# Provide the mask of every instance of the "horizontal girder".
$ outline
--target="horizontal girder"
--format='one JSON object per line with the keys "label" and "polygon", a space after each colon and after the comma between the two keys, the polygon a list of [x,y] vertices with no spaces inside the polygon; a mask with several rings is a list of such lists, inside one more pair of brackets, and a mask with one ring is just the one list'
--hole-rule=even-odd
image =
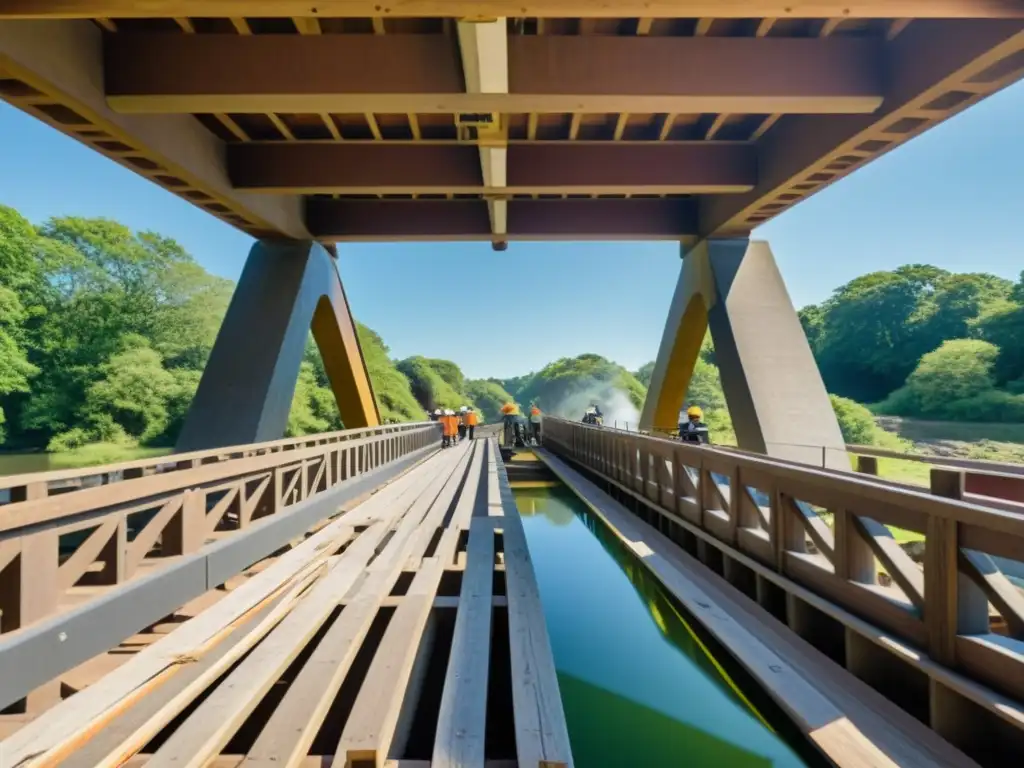
{"label": "horizontal girder", "polygon": [[281,0],[0,0],[0,97],[256,237],[334,240],[491,239],[690,239],[744,234],[847,174],[1024,75],[1024,0],[878,0],[857,3],[655,0],[631,3],[399,0],[386,6],[349,0],[291,3]]}
{"label": "horizontal girder", "polygon": [[112,35],[105,43],[105,82],[109,105],[119,112],[260,113],[455,113],[459,112],[562,113],[869,113],[881,105],[884,79],[882,42],[874,39],[788,38],[512,36],[508,38],[508,93],[466,92],[457,48],[443,35],[184,35],[171,33]]}
{"label": "horizontal girder", "polygon": [[0,14],[20,18],[73,18],[222,17],[243,16],[252,18],[305,17],[431,17],[442,16],[460,18],[523,17],[558,18],[596,17],[611,18],[645,17],[658,18],[945,18],[1024,18],[1024,9],[1017,0],[620,0],[611,3],[594,0],[391,0],[384,5],[378,0],[291,0],[86,0],[5,0],[0,6]]}
{"label": "horizontal girder", "polygon": [[[696,233],[697,209],[693,199],[658,198],[654,199],[568,199],[508,200],[508,240],[551,240],[624,239],[691,240]],[[312,198],[307,202],[307,223],[314,237],[329,241],[446,240],[492,240],[486,200],[347,200]]]}
{"label": "horizontal girder", "polygon": [[468,145],[371,142],[347,143],[268,142],[231,145],[228,149],[229,176],[236,188],[275,192],[350,194],[501,194],[662,194],[735,193],[751,190],[757,182],[756,148],[749,144],[721,142],[655,143],[610,143],[521,142],[507,148],[507,184],[489,187],[483,183],[477,147]]}

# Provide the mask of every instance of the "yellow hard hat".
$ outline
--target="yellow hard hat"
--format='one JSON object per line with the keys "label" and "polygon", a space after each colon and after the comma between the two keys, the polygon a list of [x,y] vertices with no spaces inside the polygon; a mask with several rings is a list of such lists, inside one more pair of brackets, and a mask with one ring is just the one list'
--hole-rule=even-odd
{"label": "yellow hard hat", "polygon": [[687,416],[690,417],[702,418],[703,414],[702,409],[698,406],[691,406],[687,411]]}

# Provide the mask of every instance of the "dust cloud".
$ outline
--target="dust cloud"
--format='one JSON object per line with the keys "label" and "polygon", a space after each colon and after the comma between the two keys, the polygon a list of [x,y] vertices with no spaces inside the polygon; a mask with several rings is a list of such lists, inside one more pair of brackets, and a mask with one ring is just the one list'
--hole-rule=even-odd
{"label": "dust cloud", "polygon": [[563,395],[554,405],[548,405],[546,410],[553,415],[578,422],[592,404],[597,404],[604,415],[604,425],[624,429],[627,423],[634,432],[638,426],[640,414],[627,395],[610,382],[592,381],[575,387],[572,391]]}

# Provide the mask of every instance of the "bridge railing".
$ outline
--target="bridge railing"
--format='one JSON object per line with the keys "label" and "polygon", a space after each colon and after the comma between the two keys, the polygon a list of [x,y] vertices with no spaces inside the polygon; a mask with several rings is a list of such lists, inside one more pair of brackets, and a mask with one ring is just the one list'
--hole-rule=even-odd
{"label": "bridge railing", "polygon": [[71,469],[0,476],[0,505],[35,499],[151,475],[190,469],[207,464],[331,444],[363,438],[403,432],[430,424],[430,421],[335,431],[252,444],[230,446],[214,449],[156,456],[112,464]]}
{"label": "bridge railing", "polygon": [[[877,475],[879,458],[957,470],[963,474],[967,494],[971,497],[984,497],[1012,502],[1011,504],[996,504],[1000,507],[1024,512],[1024,475],[1024,464],[910,453],[854,444],[846,444],[844,453],[853,457],[857,471],[866,474]],[[825,467],[841,462],[830,462],[841,450],[820,445],[791,443],[781,444],[775,443],[768,446],[781,449],[781,453],[802,463]],[[634,426],[633,433],[644,434],[672,439],[679,433],[676,428],[656,427],[648,432],[639,432]],[[732,447],[724,447],[730,450],[739,450]],[[612,428],[619,429],[617,424]]]}
{"label": "bridge railing", "polygon": [[174,561],[175,556],[189,556],[230,531],[245,530],[263,519],[345,481],[437,443],[437,425],[427,422],[342,431],[292,439],[166,456],[97,468],[6,477],[0,485],[12,491],[13,500],[0,507],[0,632],[8,633],[43,619],[63,606],[88,598],[88,594],[68,595],[73,588],[117,585]]}
{"label": "bridge railing", "polygon": [[599,428],[549,417],[545,422],[544,445],[598,474],[616,494],[668,514],[648,514],[649,522],[697,536],[699,546],[717,540],[731,563],[745,562],[763,574],[777,574],[839,607],[845,615],[869,622],[875,633],[901,645],[921,665],[959,670],[1012,698],[1000,712],[1020,729],[1024,720],[1024,596],[1024,516],[965,501],[964,477],[959,471],[936,468],[931,473],[931,492],[887,484],[855,473],[833,472],[739,452],[689,445],[672,440]]}

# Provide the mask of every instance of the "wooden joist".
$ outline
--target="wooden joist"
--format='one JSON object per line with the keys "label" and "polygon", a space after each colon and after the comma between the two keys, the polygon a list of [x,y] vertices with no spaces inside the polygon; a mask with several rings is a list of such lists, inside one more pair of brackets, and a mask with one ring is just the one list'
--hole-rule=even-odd
{"label": "wooden joist", "polygon": [[[226,596],[85,689],[0,743],[5,766],[215,766],[222,768],[305,768],[311,759],[322,765],[364,761],[380,768],[429,768],[433,765],[502,767],[572,764],[546,631],[529,623],[543,620],[519,521],[494,442],[483,438],[439,453],[326,524],[275,560],[228,585]],[[435,737],[426,754],[406,755],[413,730],[423,736],[422,709],[433,695],[441,697]],[[493,614],[509,610],[511,665],[494,668],[490,652]],[[520,551],[507,579],[514,596],[495,593],[495,572],[505,570],[500,545],[509,530],[518,530]],[[488,687],[492,676],[508,678],[521,689],[513,695],[513,723],[505,710],[489,710]],[[485,737],[495,726],[514,731],[519,753],[484,757]],[[443,690],[431,695],[424,685],[430,669],[444,676]],[[350,697],[335,720],[328,716],[345,696]],[[441,585],[461,582],[457,595]]]}

